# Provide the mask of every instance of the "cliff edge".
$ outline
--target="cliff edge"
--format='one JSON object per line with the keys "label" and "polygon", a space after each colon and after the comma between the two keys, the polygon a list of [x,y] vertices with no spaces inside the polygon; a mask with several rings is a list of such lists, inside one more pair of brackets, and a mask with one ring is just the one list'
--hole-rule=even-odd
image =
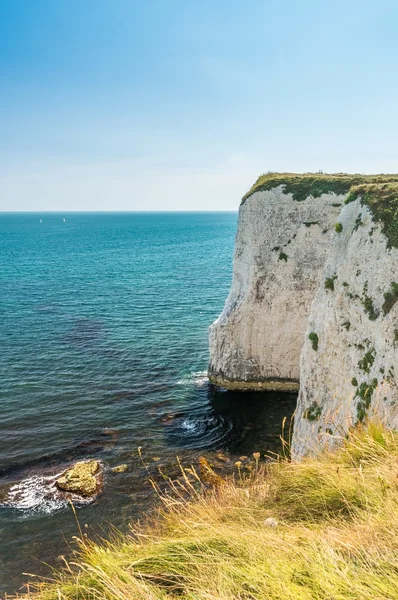
{"label": "cliff edge", "polygon": [[294,430],[293,451],[297,457],[318,446],[319,441],[344,434],[351,425],[363,420],[369,411],[376,411],[387,425],[395,427],[398,423],[397,391],[395,371],[398,367],[398,253],[398,175],[307,174],[303,175],[270,173],[261,177],[243,199],[240,207],[235,249],[232,286],[222,313],[209,329],[210,354],[209,379],[214,384],[228,389],[255,390],[300,390]]}
{"label": "cliff edge", "polygon": [[352,427],[364,421],[367,416],[375,417],[388,427],[398,429],[398,389],[397,385],[398,359],[398,184],[366,185],[353,188],[339,217],[337,230],[332,237],[329,254],[322,276],[322,280],[311,309],[301,357],[300,376],[301,383],[295,420],[292,450],[293,456],[298,457],[322,445],[333,445]]}
{"label": "cliff edge", "polygon": [[394,176],[379,176],[307,174],[306,175],[270,173],[261,177],[243,199],[240,207],[235,249],[232,286],[222,313],[210,328],[209,339],[210,353],[209,376],[211,382],[228,389],[256,390],[265,389],[298,391],[300,355],[311,305],[321,280],[321,273],[326,261],[330,247],[330,238],[339,214],[351,187],[366,182],[381,182],[391,180]]}

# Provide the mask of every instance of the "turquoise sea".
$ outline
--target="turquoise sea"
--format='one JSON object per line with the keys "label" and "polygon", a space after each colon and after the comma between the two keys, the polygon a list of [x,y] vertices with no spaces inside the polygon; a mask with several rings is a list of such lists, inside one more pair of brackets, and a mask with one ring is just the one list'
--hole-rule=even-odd
{"label": "turquoise sea", "polygon": [[[15,592],[26,578],[21,572],[49,574],[42,561],[59,567],[59,556],[68,551],[66,543],[78,530],[69,505],[48,493],[48,479],[78,459],[97,458],[104,464],[105,490],[93,503],[76,507],[80,521],[92,535],[107,533],[110,523],[125,531],[129,522],[146,511],[152,498],[145,470],[136,455],[140,445],[149,470],[155,473],[159,465],[172,473],[177,454],[183,461],[194,464],[201,452],[223,451],[230,456],[277,449],[282,418],[291,414],[295,399],[292,395],[230,393],[212,388],[206,379],[208,326],[221,312],[231,281],[233,247],[238,214],[232,213],[28,214],[0,214],[0,593]],[[125,473],[112,473],[111,468],[124,462],[129,466]]]}

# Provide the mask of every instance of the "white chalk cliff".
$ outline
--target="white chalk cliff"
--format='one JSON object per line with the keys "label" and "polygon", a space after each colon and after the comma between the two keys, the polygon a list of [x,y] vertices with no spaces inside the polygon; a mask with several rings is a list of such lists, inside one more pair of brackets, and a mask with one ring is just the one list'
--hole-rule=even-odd
{"label": "white chalk cliff", "polygon": [[[300,390],[294,428],[293,454],[298,457],[345,433],[347,428],[375,412],[391,427],[398,427],[398,398],[395,372],[398,368],[398,294],[398,191],[395,195],[397,176],[374,176],[270,174],[261,178],[241,204],[237,231],[231,291],[221,314],[210,328],[209,340],[210,350],[209,378],[212,383],[229,389],[256,390]],[[344,204],[352,185],[360,185],[355,195],[351,190],[348,204]]]}
{"label": "white chalk cliff", "polygon": [[371,210],[358,199],[344,207],[339,219],[343,229],[333,235],[329,256],[322,277],[322,281],[312,305],[301,357],[300,379],[301,383],[295,419],[292,452],[294,457],[298,457],[324,444],[334,445],[340,436],[344,436],[350,427],[372,415],[391,428],[398,428],[398,301],[398,249],[390,246],[381,225],[373,220]]}
{"label": "white chalk cliff", "polygon": [[240,207],[234,259],[232,287],[223,311],[210,328],[210,356],[209,377],[212,382],[229,389],[276,389],[297,390],[299,385],[299,358],[311,303],[317,290],[330,243],[329,238],[345,197],[327,193],[318,198],[309,197],[299,202],[295,201],[291,193],[285,194],[282,185],[268,191],[255,192]]}

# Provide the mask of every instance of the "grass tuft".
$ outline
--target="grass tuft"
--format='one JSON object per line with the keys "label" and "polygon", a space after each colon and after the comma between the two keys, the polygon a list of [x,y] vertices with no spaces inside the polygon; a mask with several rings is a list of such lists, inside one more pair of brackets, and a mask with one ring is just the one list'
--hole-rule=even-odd
{"label": "grass tuft", "polygon": [[327,290],[334,291],[335,287],[334,288],[334,284],[337,278],[337,276],[336,274],[331,277],[326,278],[324,284],[325,289]]}
{"label": "grass tuft", "polygon": [[311,342],[313,350],[317,351],[318,349],[319,338],[317,334],[314,332],[310,332],[310,333],[308,336],[308,337]]}
{"label": "grass tuft", "polygon": [[384,294],[384,302],[382,306],[383,314],[386,315],[390,312],[393,307],[398,300],[398,283],[394,282],[392,282],[390,288],[390,290]]}
{"label": "grass tuft", "polygon": [[286,263],[288,259],[288,255],[286,253],[282,252],[280,252],[279,256],[279,260],[284,260]]}

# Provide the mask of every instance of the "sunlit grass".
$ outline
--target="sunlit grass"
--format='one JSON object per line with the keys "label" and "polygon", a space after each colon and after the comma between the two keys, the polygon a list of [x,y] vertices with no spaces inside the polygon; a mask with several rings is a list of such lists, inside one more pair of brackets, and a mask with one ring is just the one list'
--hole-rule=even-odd
{"label": "sunlit grass", "polygon": [[[245,195],[242,201],[243,203],[254,193],[260,191],[267,191],[283,184],[285,193],[292,193],[294,201],[303,201],[310,195],[316,198],[324,194],[334,193],[338,195],[343,195],[347,194],[352,186],[372,186],[372,184],[385,184],[398,182],[398,174],[384,174],[372,175],[358,174],[336,173],[332,174],[320,172],[314,173],[287,173],[269,172],[260,176],[249,191]],[[376,185],[377,190],[380,185]]]}
{"label": "sunlit grass", "polygon": [[169,491],[160,493],[161,508],[158,515],[141,528],[133,528],[130,536],[115,535],[113,539],[98,545],[82,536],[78,541],[78,551],[61,573],[55,573],[53,581],[40,584],[22,598],[36,600],[132,600],[149,599],[226,600],[377,600],[398,598],[398,436],[374,424],[354,432],[339,450],[295,463],[283,457],[264,465],[254,453],[252,474],[245,476],[241,467],[237,468],[236,481],[231,480],[210,490],[201,483],[195,469],[183,469],[180,481],[170,485]]}

